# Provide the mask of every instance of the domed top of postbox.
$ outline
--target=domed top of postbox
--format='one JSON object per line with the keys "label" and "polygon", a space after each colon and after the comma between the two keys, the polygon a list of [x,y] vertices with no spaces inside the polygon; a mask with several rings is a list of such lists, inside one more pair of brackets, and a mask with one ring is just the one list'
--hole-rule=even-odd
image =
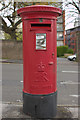
{"label": "domed top of postbox", "polygon": [[62,14],[62,10],[58,8],[46,5],[31,5],[33,6],[29,6],[22,8],[18,9],[17,11],[18,15],[20,15],[23,19],[27,19],[38,18],[48,18],[52,19],[58,17],[56,16],[60,16]]}

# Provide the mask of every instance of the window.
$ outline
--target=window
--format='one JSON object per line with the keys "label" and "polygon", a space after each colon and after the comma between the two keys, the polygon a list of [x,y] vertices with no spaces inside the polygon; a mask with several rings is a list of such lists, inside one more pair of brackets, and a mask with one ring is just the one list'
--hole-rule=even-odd
{"label": "window", "polygon": [[68,34],[70,34],[70,30],[69,30],[65,32]]}
{"label": "window", "polygon": [[72,34],[71,37],[74,37],[74,34]]}
{"label": "window", "polygon": [[72,43],[74,43],[74,40],[72,40]]}
{"label": "window", "polygon": [[74,45],[70,46],[74,49]]}
{"label": "window", "polygon": [[36,33],[36,50],[46,50],[46,33]]}
{"label": "window", "polygon": [[62,29],[63,31],[63,25],[61,24],[57,24],[57,29]]}
{"label": "window", "polygon": [[63,20],[62,16],[60,16],[57,18],[57,22],[63,22]]}
{"label": "window", "polygon": [[63,38],[63,32],[57,32],[57,39]]}
{"label": "window", "polygon": [[67,40],[70,40],[70,35],[67,35]]}

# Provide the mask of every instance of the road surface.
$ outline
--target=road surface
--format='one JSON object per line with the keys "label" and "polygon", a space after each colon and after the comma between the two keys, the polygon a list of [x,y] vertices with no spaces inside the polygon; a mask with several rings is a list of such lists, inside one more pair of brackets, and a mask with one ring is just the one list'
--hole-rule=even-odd
{"label": "road surface", "polygon": [[[57,61],[57,81],[58,97],[58,105],[71,106],[78,106],[78,96],[79,98],[78,91],[78,84],[79,84],[78,81],[78,66],[77,62],[73,62],[66,60],[68,59],[58,58]],[[22,96],[23,80],[23,64],[7,63],[3,63],[2,66],[2,100],[5,104],[6,102],[9,103],[17,103],[22,102]]]}

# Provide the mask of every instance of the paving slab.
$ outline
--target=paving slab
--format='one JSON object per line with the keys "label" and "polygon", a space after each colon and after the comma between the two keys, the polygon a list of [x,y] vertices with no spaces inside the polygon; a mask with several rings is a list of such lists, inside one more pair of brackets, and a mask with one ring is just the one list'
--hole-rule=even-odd
{"label": "paving slab", "polygon": [[[24,118],[24,120],[26,119],[26,120],[30,119],[28,120],[33,120],[34,119],[35,120],[35,118],[33,118],[30,116],[23,113],[23,105],[21,104],[5,104],[5,108],[3,104],[3,107],[2,117],[3,119],[1,120],[6,120],[10,118],[12,120],[13,118],[22,119]],[[57,107],[57,116],[55,118],[57,120],[58,118],[62,118],[63,119],[67,118],[67,120],[70,119],[68,120],[72,119],[72,120],[76,117],[77,119],[77,114],[75,109],[74,108],[74,112],[73,109],[70,108],[72,107],[68,108],[70,107],[58,106]],[[74,113],[75,110],[75,117],[72,112],[73,110]],[[52,119],[47,119],[50,120],[54,120],[54,118],[51,118]],[[37,118],[36,120],[38,120]]]}

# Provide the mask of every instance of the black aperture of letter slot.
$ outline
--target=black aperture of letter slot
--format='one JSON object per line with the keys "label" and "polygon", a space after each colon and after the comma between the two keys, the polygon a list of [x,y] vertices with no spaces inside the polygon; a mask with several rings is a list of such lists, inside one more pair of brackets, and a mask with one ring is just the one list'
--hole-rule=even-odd
{"label": "black aperture of letter slot", "polygon": [[31,27],[51,27],[51,24],[31,24]]}

